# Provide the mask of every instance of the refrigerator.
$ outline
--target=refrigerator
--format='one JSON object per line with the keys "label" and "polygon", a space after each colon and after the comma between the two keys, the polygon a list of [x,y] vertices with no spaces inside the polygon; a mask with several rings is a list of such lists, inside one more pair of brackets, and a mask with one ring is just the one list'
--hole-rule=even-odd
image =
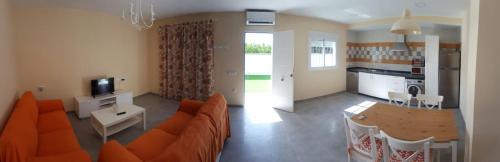
{"label": "refrigerator", "polygon": [[459,108],[460,82],[460,59],[461,53],[460,49],[440,49],[439,56],[439,65],[438,63],[439,71],[438,73],[439,77],[439,86],[438,90],[440,95],[444,96],[444,99],[442,105],[443,108]]}

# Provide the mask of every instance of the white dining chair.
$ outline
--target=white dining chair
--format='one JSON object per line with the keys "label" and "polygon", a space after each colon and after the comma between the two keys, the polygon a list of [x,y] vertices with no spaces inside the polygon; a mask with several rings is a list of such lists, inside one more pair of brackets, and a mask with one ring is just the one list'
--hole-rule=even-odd
{"label": "white dining chair", "polygon": [[395,138],[389,135],[383,131],[380,131],[381,138],[386,144],[383,149],[383,156],[384,161],[389,162],[430,162],[432,158],[431,150],[430,147],[434,140],[434,137],[431,137],[424,139],[416,141],[408,141]]}
{"label": "white dining chair", "polygon": [[411,94],[404,93],[388,92],[389,104],[393,104],[398,106],[402,106],[407,105],[405,106],[410,107]]}
{"label": "white dining chair", "polygon": [[382,160],[382,151],[383,145],[385,145],[381,139],[379,134],[379,130],[377,126],[369,126],[360,124],[352,121],[350,117],[344,114],[344,122],[347,140],[348,148],[348,160],[349,162],[353,159],[360,162],[378,162]]}
{"label": "white dining chair", "polygon": [[422,108],[422,104],[423,104],[425,108],[432,110],[432,109],[436,109],[440,110],[442,109],[442,105],[441,107],[444,97],[442,96],[435,96],[419,94],[417,96],[418,104],[418,108]]}

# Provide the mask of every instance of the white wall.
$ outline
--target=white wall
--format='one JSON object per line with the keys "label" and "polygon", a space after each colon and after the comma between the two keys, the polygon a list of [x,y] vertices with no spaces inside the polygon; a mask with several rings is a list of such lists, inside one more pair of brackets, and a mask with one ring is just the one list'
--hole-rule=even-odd
{"label": "white wall", "polygon": [[359,42],[358,37],[358,36],[360,32],[358,31],[348,30],[347,33],[347,42]]}
{"label": "white wall", "polygon": [[473,0],[468,11],[464,16],[466,21],[463,26],[467,30],[462,32],[467,34],[463,39],[464,43],[463,50],[467,52],[463,54],[462,67],[468,69],[461,74],[465,76],[462,85],[466,93],[460,97],[464,99],[463,104],[466,106],[462,108],[462,113],[464,117],[466,126],[465,137],[465,161],[470,162],[489,162],[498,161],[500,157],[497,150],[500,150],[500,130],[496,126],[500,121],[499,114],[500,114],[498,93],[500,90],[500,75],[497,71],[499,68],[498,60],[500,60],[498,40],[500,33],[497,32],[500,27],[500,22],[498,21],[498,6],[500,6],[500,1],[492,0]]}
{"label": "white wall", "polygon": [[[468,123],[472,120],[473,122],[472,129],[467,130],[468,133],[473,132],[469,138],[470,145],[469,146],[469,157],[471,162],[488,162],[499,161],[500,157],[498,150],[500,150],[500,130],[497,126],[500,121],[500,100],[498,96],[500,89],[500,74],[498,70],[500,67],[498,63],[500,59],[500,46],[498,42],[500,25],[498,14],[498,6],[500,6],[500,1],[496,0],[473,0],[471,6],[471,10],[469,34],[469,55],[475,58],[475,63],[470,64],[470,72],[474,73],[473,69],[475,67],[475,81],[470,82],[475,86],[475,90],[470,91],[467,93],[473,93],[472,101],[473,107],[473,111],[468,113],[473,113],[473,117],[469,119]],[[474,58],[469,58],[469,61],[474,61]],[[472,75],[467,77],[473,78],[474,76]]]}
{"label": "white wall", "polygon": [[0,0],[0,131],[2,130],[5,122],[8,118],[17,98],[17,79],[15,63],[15,58],[12,46],[11,29],[12,29],[10,5],[4,0]]}
{"label": "white wall", "polygon": [[465,132],[465,161],[470,161],[468,154],[472,153],[471,152],[471,139],[473,131],[473,121],[474,103],[475,81],[475,59],[476,53],[473,49],[477,49],[477,25],[478,21],[477,14],[473,16],[469,9],[468,11],[463,14],[462,37],[461,69],[460,96],[460,110],[465,122],[466,131]]}
{"label": "white wall", "polygon": [[[147,77],[148,58],[147,45],[147,33],[139,31],[126,22],[120,20],[120,17],[98,12],[74,9],[50,8],[28,8],[20,7],[13,9],[14,41],[14,47],[17,64],[19,92],[33,91],[36,97],[40,99],[58,98],[63,100],[67,111],[73,110],[74,96],[90,95],[90,80],[106,76],[120,78],[126,78],[126,82],[119,84],[115,87],[133,91],[135,96],[146,93],[149,89]],[[37,87],[42,85],[47,87],[43,92],[37,91]]]}

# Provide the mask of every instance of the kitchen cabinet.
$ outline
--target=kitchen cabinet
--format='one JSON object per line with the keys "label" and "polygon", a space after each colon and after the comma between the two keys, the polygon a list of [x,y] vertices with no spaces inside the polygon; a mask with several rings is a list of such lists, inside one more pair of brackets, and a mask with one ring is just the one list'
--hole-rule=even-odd
{"label": "kitchen cabinet", "polygon": [[372,75],[368,73],[364,73],[360,72],[358,76],[358,91],[359,93],[369,95],[373,95],[372,91],[371,93],[372,88],[368,88],[372,86],[371,83],[372,79]]}
{"label": "kitchen cabinet", "polygon": [[359,74],[358,87],[359,93],[375,97],[384,99],[388,99],[388,92],[392,92],[405,93],[406,89],[406,81],[404,77],[386,75],[366,73],[360,72]]}
{"label": "kitchen cabinet", "polygon": [[386,83],[387,81],[387,86],[388,92],[406,93],[406,79],[404,77],[392,76],[386,76],[387,78]]}
{"label": "kitchen cabinet", "polygon": [[380,98],[387,99],[388,97],[387,91],[388,93],[387,87],[388,87],[386,83],[387,78],[385,75],[371,74],[372,76],[372,83],[374,85],[369,88],[373,88],[374,94],[373,96]]}

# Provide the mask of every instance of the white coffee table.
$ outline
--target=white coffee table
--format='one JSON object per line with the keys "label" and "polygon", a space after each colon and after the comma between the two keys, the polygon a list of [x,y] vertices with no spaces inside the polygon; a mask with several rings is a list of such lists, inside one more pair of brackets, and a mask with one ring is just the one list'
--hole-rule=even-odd
{"label": "white coffee table", "polygon": [[91,119],[90,117],[91,124],[95,129],[103,138],[103,143],[107,142],[107,136],[109,136],[132,126],[142,121],[144,130],[146,130],[146,116],[145,109],[141,107],[135,105],[129,104],[131,105],[120,105],[120,108],[123,108],[126,113],[121,115],[117,115],[113,110],[113,108],[107,108],[91,112]]}

